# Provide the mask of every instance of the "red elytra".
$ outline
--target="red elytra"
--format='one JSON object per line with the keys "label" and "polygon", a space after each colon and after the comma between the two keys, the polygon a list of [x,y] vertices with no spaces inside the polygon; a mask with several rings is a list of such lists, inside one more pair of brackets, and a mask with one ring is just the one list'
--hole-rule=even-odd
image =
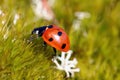
{"label": "red elytra", "polygon": [[65,32],[64,30],[59,27],[55,26],[57,25],[52,25],[52,27],[50,28],[46,28],[46,29],[43,34],[42,37],[45,42],[49,45],[61,51],[66,52],[70,49],[70,42],[68,36]]}

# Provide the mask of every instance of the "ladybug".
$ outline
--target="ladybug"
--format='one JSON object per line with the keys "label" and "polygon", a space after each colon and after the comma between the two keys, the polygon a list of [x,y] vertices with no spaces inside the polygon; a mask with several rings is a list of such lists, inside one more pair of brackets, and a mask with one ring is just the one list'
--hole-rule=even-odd
{"label": "ladybug", "polygon": [[32,32],[32,34],[36,34],[38,37],[42,37],[44,41],[44,44],[46,44],[46,43],[51,46],[52,46],[55,53],[56,53],[56,49],[61,51],[66,52],[69,50],[70,46],[70,42],[68,36],[65,31],[61,28],[55,25],[47,25],[49,26],[44,26],[37,28],[35,28]]}

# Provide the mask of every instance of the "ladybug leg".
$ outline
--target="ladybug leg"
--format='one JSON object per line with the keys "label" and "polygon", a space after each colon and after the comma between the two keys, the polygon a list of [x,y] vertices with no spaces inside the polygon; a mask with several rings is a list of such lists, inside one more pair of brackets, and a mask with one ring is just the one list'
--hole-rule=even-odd
{"label": "ladybug leg", "polygon": [[45,52],[46,50],[47,45],[45,41],[44,41],[43,45],[42,43],[43,49]]}
{"label": "ladybug leg", "polygon": [[43,47],[46,47],[47,45],[45,41],[44,40]]}
{"label": "ladybug leg", "polygon": [[53,46],[53,50],[55,54],[56,57],[56,50]]}

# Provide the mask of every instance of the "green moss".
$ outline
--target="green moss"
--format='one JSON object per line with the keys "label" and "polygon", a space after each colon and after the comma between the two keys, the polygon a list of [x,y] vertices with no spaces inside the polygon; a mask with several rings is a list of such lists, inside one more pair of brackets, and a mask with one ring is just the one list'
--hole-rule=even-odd
{"label": "green moss", "polygon": [[[119,10],[120,8],[118,0],[112,1],[114,0],[106,0],[108,1],[100,0],[95,0],[95,2],[86,0],[72,0],[74,1],[66,0],[67,1],[61,0],[57,0],[53,6],[53,10],[57,19],[59,23],[58,25],[62,25],[61,27],[65,29],[69,36],[71,44],[71,48],[74,52],[73,57],[76,57],[78,61],[78,65],[77,66],[82,70],[78,73],[75,73],[75,77],[74,78],[70,78],[67,80],[120,80],[120,58],[119,60],[120,54],[120,23],[119,25],[120,17]],[[28,43],[28,40],[30,36],[32,30],[36,27],[51,24],[52,21],[47,21],[43,19],[35,20],[35,16],[33,12],[31,7],[30,0],[25,0],[27,1],[22,0],[20,1],[14,0],[10,1],[6,0],[1,0],[0,3],[0,9],[4,14],[5,15],[0,15],[0,80],[66,80],[65,75],[65,73],[54,68],[55,64],[50,60],[53,58],[54,53],[51,47],[47,46],[46,48],[42,46],[43,42],[42,38],[33,41],[33,43]],[[89,19],[85,19],[81,21],[81,24],[78,30],[75,30],[73,25],[72,25],[74,20],[77,19],[74,14],[78,11],[83,11],[90,12],[91,16]],[[14,17],[15,13],[20,15],[20,17],[16,24],[13,24]],[[2,23],[5,22],[4,24]]]}

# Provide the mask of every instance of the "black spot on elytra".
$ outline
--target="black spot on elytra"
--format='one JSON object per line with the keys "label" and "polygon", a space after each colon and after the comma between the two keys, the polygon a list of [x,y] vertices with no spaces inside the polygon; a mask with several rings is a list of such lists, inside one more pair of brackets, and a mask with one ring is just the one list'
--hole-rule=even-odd
{"label": "black spot on elytra", "polygon": [[49,25],[48,28],[52,28],[53,26],[54,25]]}
{"label": "black spot on elytra", "polygon": [[62,34],[62,32],[59,31],[58,34],[60,37]]}
{"label": "black spot on elytra", "polygon": [[66,44],[62,44],[62,47],[60,48],[64,49],[66,46]]}
{"label": "black spot on elytra", "polygon": [[53,42],[53,38],[49,38],[50,43],[52,40]]}

